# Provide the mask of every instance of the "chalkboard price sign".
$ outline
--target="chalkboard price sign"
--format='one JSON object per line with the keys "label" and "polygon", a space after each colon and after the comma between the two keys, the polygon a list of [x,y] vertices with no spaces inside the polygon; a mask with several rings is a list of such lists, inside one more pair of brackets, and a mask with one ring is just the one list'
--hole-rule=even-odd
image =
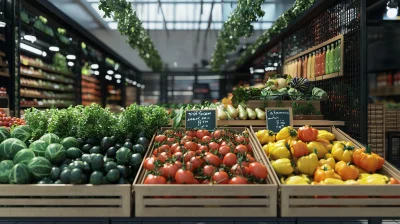
{"label": "chalkboard price sign", "polygon": [[216,110],[187,110],[186,113],[186,128],[189,129],[204,129],[209,131],[213,131],[217,126],[217,121]]}
{"label": "chalkboard price sign", "polygon": [[270,130],[274,132],[278,132],[283,128],[287,126],[292,126],[293,122],[292,108],[266,108],[266,113],[267,129]]}

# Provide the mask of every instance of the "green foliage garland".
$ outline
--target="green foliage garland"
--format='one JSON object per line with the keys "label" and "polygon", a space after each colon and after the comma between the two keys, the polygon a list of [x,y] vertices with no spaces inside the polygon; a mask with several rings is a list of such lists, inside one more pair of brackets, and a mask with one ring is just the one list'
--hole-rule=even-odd
{"label": "green foliage garland", "polygon": [[149,67],[155,71],[158,71],[162,69],[162,63],[161,58],[158,52],[155,48],[151,40],[138,17],[136,13],[132,8],[131,3],[129,3],[124,0],[100,0],[99,9],[105,12],[105,17],[112,18],[118,23],[118,29],[121,34],[128,37],[127,41],[133,49],[138,49],[140,57],[142,58]]}
{"label": "green foliage garland", "polygon": [[310,8],[314,4],[315,0],[296,0],[293,6],[287,11],[280,16],[278,18],[275,22],[270,29],[266,30],[256,41],[256,42],[247,48],[242,54],[237,62],[237,66],[242,65],[246,59],[256,52],[262,45],[269,42],[273,36],[281,32],[286,28],[291,21],[292,21],[304,11]]}
{"label": "green foliage garland", "polygon": [[225,21],[219,34],[219,38],[216,44],[214,53],[211,60],[212,71],[219,71],[221,66],[221,65],[225,64],[227,54],[236,50],[236,47],[239,43],[239,38],[244,37],[248,37],[253,34],[254,27],[251,23],[257,21],[257,18],[264,16],[264,11],[260,8],[264,0],[239,0],[237,6],[233,12],[232,12],[227,21]]}

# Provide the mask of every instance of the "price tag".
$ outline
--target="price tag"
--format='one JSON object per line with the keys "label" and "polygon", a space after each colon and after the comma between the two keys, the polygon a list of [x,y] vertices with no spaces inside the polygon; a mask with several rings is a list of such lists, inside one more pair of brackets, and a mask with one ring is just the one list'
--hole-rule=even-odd
{"label": "price tag", "polygon": [[185,118],[186,124],[186,128],[189,129],[204,129],[210,131],[214,131],[217,126],[217,121],[216,110],[187,110],[186,113],[186,120]]}
{"label": "price tag", "polygon": [[278,132],[283,128],[287,126],[293,126],[293,119],[292,108],[266,108],[266,115],[267,129],[272,131],[276,133],[277,132]]}

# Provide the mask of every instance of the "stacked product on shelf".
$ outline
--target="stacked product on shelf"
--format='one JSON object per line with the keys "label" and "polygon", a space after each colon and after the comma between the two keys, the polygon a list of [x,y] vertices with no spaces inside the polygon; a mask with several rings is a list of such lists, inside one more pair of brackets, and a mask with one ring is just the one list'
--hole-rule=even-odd
{"label": "stacked product on shelf", "polygon": [[102,97],[101,90],[100,81],[96,78],[89,75],[82,75],[82,82],[81,80],[82,88],[82,105],[89,105],[93,103],[95,103],[101,105],[101,95]]}
{"label": "stacked product on shelf", "polygon": [[116,89],[116,86],[114,85],[108,85],[107,88],[107,101],[106,106],[111,109],[110,110],[115,112],[120,111],[121,107],[122,109],[121,103],[122,105],[122,98],[121,91],[120,89]]}
{"label": "stacked product on shelf", "polygon": [[40,59],[35,59],[22,55],[20,56],[21,60],[20,98],[21,96],[20,104],[21,108],[35,106],[43,108],[56,107],[66,107],[76,104],[75,98],[76,98],[74,93],[76,88],[72,73],[60,61],[66,58],[57,52],[53,59],[53,65],[47,65]]}

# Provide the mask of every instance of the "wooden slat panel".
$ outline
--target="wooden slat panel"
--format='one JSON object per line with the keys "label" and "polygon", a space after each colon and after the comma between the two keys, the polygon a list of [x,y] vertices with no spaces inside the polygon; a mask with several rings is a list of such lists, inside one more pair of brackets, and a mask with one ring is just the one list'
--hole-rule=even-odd
{"label": "wooden slat panel", "polygon": [[[261,217],[272,216],[276,217],[276,214],[271,214],[268,208],[263,208],[253,207],[249,208],[223,207],[219,207],[217,208],[213,207],[209,208],[205,207],[199,208],[193,208],[169,207],[167,208],[163,207],[161,208],[146,208],[140,212],[140,217]],[[137,210],[136,212],[136,217],[137,216]]]}
{"label": "wooden slat panel", "polygon": [[375,206],[380,205],[396,205],[400,208],[400,201],[398,198],[388,199],[366,198],[359,199],[355,198],[348,199],[342,198],[323,198],[317,199],[313,198],[307,199],[303,199],[291,198],[293,199],[289,199],[289,206],[296,205],[305,205],[309,206],[318,205],[349,205],[353,206],[358,205],[371,205]]}
{"label": "wooden slat panel", "polygon": [[122,203],[122,199],[77,199],[79,198],[71,199],[53,199],[47,198],[49,199],[33,198],[30,199],[28,198],[21,199],[15,198],[11,199],[0,199],[0,205],[24,205],[28,206],[33,205],[47,205],[45,206],[53,205],[60,205],[58,206],[67,205],[77,205],[81,206],[88,205],[119,205],[119,207]]}
{"label": "wooden slat panel", "polygon": [[288,197],[293,196],[313,196],[317,195],[324,196],[400,196],[400,185],[352,185],[348,186],[344,185],[317,185],[313,186],[303,185],[282,185],[281,192]]}
{"label": "wooden slat panel", "polygon": [[301,208],[291,208],[290,210],[282,211],[282,216],[285,217],[396,217],[399,213],[399,208],[395,207],[370,208],[368,207],[319,207],[309,208]]}
{"label": "wooden slat panel", "polygon": [[202,198],[195,198],[191,199],[181,198],[175,200],[171,200],[171,199],[166,198],[164,199],[144,199],[144,205],[146,206],[151,205],[155,206],[160,205],[160,206],[169,205],[177,205],[181,206],[190,205],[196,205],[194,206],[201,205],[235,205],[240,206],[257,205],[266,206],[270,204],[270,200],[267,198],[253,198],[249,199],[241,198],[220,198],[216,199],[208,198],[200,199]]}
{"label": "wooden slat panel", "polygon": [[0,207],[0,217],[126,217],[126,213],[125,213],[119,208],[46,208],[31,208],[33,207],[25,208],[4,208]]}

